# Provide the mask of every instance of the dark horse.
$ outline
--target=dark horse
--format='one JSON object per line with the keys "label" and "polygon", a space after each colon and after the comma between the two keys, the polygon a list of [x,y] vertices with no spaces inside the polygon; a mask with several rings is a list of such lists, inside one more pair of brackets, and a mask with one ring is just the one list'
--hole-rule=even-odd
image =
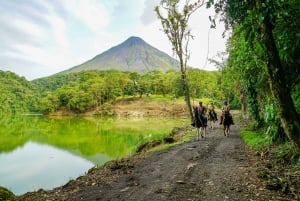
{"label": "dark horse", "polygon": [[213,112],[212,110],[208,112],[208,116],[209,126],[213,131],[214,128],[214,123],[218,120],[216,114],[215,115],[214,110]]}
{"label": "dark horse", "polygon": [[228,138],[230,131],[230,126],[233,122],[232,117],[229,112],[225,112],[223,118],[223,126],[224,136],[227,136]]}
{"label": "dark horse", "polygon": [[206,136],[206,134],[207,118],[203,115],[205,114],[200,114],[197,107],[194,107],[194,114],[193,121],[191,125],[194,126],[197,130],[196,129],[197,137],[198,141],[200,137],[201,135],[201,139],[202,138]]}

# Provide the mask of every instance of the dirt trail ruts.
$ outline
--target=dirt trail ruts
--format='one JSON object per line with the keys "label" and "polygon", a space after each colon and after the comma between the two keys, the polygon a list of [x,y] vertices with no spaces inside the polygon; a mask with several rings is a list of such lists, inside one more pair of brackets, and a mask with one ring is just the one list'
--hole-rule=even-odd
{"label": "dirt trail ruts", "polygon": [[106,183],[100,183],[78,191],[67,196],[66,200],[103,200],[118,201],[122,200],[131,201],[163,201],[167,200],[176,201],[181,201],[185,200],[190,201],[212,201],[237,200],[242,201],[289,200],[273,192],[266,190],[261,182],[257,177],[252,156],[248,151],[243,142],[235,126],[233,126],[229,137],[224,137],[220,127],[215,128],[214,132],[208,130],[206,138],[198,141],[194,139],[166,150],[159,151],[148,157],[138,160],[131,171],[113,181]]}

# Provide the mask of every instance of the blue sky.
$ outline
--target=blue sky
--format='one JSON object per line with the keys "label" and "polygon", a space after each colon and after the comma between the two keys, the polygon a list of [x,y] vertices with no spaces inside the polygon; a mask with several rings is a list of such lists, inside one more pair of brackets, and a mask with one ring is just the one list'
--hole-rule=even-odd
{"label": "blue sky", "polygon": [[[154,6],[159,4],[160,0],[41,0],[0,0],[0,70],[7,71],[11,71],[30,80],[50,75],[80,64],[88,60],[110,48],[124,41],[131,36],[138,36],[145,40],[146,42],[173,57],[171,46],[166,36],[161,30],[161,25],[154,11]],[[225,51],[225,41],[222,37],[223,25],[218,25],[218,29],[209,31],[209,23],[208,16],[214,14],[202,7],[192,17],[190,21],[190,27],[195,38],[190,43],[191,56],[188,64],[194,67],[210,70],[215,68],[209,64],[205,65],[207,56],[210,58],[216,55],[218,51]],[[208,32],[210,37],[208,42]]]}

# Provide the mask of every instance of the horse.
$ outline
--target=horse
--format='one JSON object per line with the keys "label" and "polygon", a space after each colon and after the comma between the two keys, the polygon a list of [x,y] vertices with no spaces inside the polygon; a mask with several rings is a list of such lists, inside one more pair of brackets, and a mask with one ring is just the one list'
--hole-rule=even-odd
{"label": "horse", "polygon": [[216,115],[212,110],[208,112],[208,118],[209,126],[211,129],[212,131],[214,129],[214,125],[217,120],[218,120]]}
{"label": "horse", "polygon": [[225,136],[229,137],[230,131],[230,126],[232,123],[232,116],[228,113],[230,112],[225,112],[223,118],[223,123],[222,121],[223,126],[223,130],[224,136]]}
{"label": "horse", "polygon": [[201,138],[205,138],[206,136],[207,119],[206,118],[203,114],[199,114],[198,109],[196,108],[194,108],[194,116],[192,125],[196,128],[197,140],[199,140],[201,135]]}

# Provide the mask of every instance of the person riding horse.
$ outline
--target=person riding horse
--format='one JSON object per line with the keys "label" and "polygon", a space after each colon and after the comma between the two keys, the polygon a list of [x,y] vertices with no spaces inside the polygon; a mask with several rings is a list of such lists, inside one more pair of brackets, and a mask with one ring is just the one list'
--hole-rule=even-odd
{"label": "person riding horse", "polygon": [[221,126],[223,123],[223,122],[225,114],[229,114],[228,115],[230,118],[231,123],[230,124],[234,125],[233,119],[230,113],[230,108],[227,101],[225,100],[221,110],[222,110],[222,112],[220,124]]}
{"label": "person riding horse", "polygon": [[205,106],[202,105],[204,104],[200,101],[198,106],[196,107],[194,107],[194,115],[196,127],[206,127],[207,125],[207,121],[206,112],[207,110]]}
{"label": "person riding horse", "polygon": [[212,121],[217,121],[218,120],[217,115],[215,111],[215,107],[213,103],[212,101],[208,107],[209,115],[210,115],[210,119],[214,120]]}

